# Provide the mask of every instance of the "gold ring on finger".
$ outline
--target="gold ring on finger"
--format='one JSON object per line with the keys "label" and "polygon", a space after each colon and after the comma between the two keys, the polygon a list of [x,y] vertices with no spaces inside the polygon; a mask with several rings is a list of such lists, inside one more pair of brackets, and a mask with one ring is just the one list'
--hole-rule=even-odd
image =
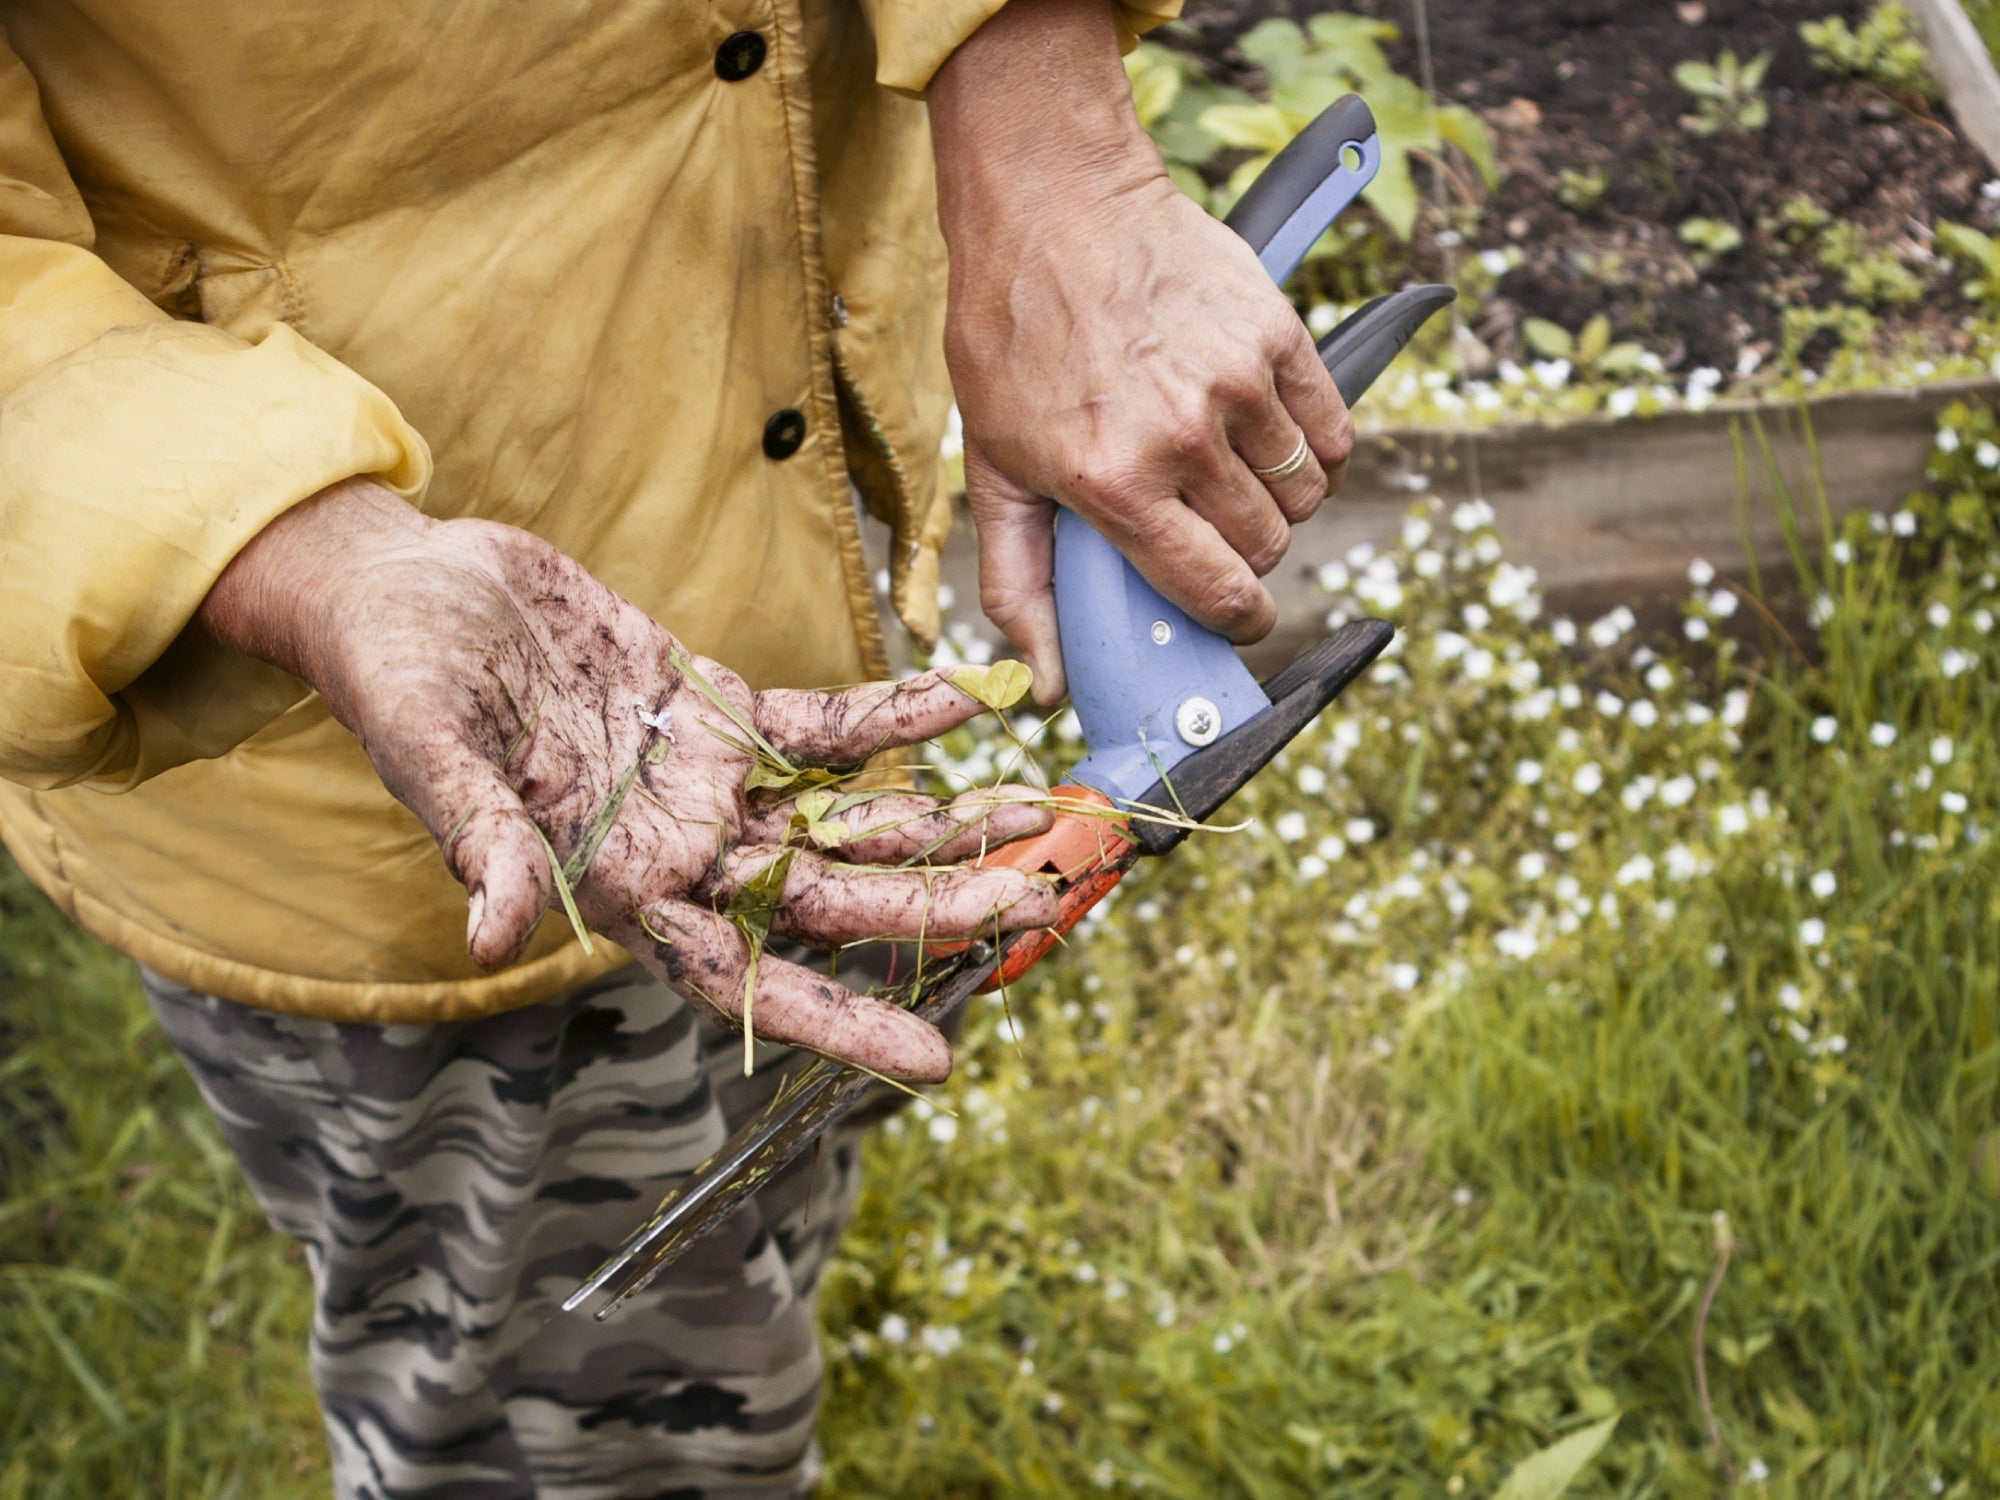
{"label": "gold ring on finger", "polygon": [[1277,466],[1266,468],[1252,466],[1252,471],[1259,479],[1268,483],[1281,482],[1300,472],[1306,465],[1312,456],[1307,437],[1301,433],[1296,447],[1290,455]]}

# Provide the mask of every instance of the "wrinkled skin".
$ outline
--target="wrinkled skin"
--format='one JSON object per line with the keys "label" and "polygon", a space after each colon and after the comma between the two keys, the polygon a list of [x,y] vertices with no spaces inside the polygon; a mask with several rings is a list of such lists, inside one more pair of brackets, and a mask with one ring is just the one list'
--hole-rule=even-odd
{"label": "wrinkled skin", "polygon": [[[946,349],[964,424],[967,497],[980,533],[982,607],[1033,665],[1037,699],[1052,704],[1064,691],[1052,587],[1052,523],[1058,503],[1086,517],[1170,600],[1239,643],[1262,639],[1276,621],[1276,603],[1262,581],[1285,555],[1291,526],[1310,517],[1343,476],[1354,435],[1345,405],[1301,321],[1240,239],[1175,188],[1133,112],[1107,5],[1086,0],[1012,0],[948,61],[929,91],[943,228],[952,259]],[[1282,467],[1303,439],[1311,456],[1293,476],[1267,481],[1252,470]]]}
{"label": "wrinkled skin", "polygon": [[[879,750],[926,741],[984,710],[937,674],[831,692],[751,690],[728,668],[684,653],[672,637],[554,548],[520,529],[479,521],[429,522],[366,482],[348,482],[292,510],[262,533],[219,580],[200,617],[216,636],[304,676],[363,745],[386,788],[426,823],[469,893],[468,950],[487,969],[510,961],[556,896],[538,827],[567,862],[628,769],[639,769],[574,893],[586,924],[625,947],[679,993],[739,1025],[751,947],[723,909],[781,853],[794,807],[744,789],[755,760],[743,730],[689,678],[694,672],[793,765],[852,767]],[[945,863],[1047,826],[1049,814],[1012,788],[968,794],[948,804],[913,795],[882,796],[842,816],[852,836],[828,850],[795,845],[770,930],[824,948],[870,938],[967,937],[1048,924],[1056,913],[1049,882],[1014,871],[892,866],[912,857]],[[812,1048],[898,1078],[937,1081],[950,1072],[949,1046],[929,1024],[768,954],[756,963],[752,1023],[758,1036]]]}

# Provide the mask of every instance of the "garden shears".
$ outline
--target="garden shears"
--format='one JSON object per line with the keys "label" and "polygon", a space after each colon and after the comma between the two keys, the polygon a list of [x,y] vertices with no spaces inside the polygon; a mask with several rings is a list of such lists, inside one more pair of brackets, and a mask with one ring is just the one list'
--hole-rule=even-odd
{"label": "garden shears", "polygon": [[[1016,981],[1142,858],[1166,854],[1220,807],[1330,704],[1386,648],[1394,629],[1376,618],[1347,623],[1262,683],[1251,675],[1227,640],[1168,602],[1085,519],[1065,509],[1056,519],[1054,573],[1063,668],[1089,753],[1052,792],[1064,806],[1045,833],[992,849],[975,862],[1052,874],[1059,879],[1059,915],[1054,926],[929,952],[917,978],[889,997],[935,1025],[949,1019],[971,996]],[[874,1076],[822,1057],[788,1078],[768,1105],[686,1180],[564,1304],[569,1312],[606,1293],[594,1316],[607,1317],[878,1085]],[[1371,112],[1350,95],[1332,104],[1266,167],[1226,220],[1252,246],[1273,281],[1282,285],[1327,227],[1362,193],[1381,164],[1381,144]],[[1421,325],[1455,296],[1450,287],[1428,284],[1378,298],[1342,321],[1316,347],[1349,404],[1365,392]]]}

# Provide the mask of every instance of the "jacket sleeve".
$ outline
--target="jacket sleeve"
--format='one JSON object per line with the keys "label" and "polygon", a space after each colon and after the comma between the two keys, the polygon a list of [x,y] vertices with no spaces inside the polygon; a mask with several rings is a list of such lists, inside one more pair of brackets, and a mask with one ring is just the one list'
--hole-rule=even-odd
{"label": "jacket sleeve", "polygon": [[92,254],[94,226],[42,116],[35,80],[0,38],[0,776],[40,790],[80,782],[118,791],[185,761],[223,754],[307,693],[298,680],[209,642],[188,624],[220,572],[253,535],[290,506],[342,478],[365,475],[414,500],[429,479],[428,449],[384,395],[281,323],[255,345],[206,325],[174,320]]}
{"label": "jacket sleeve", "polygon": [[[944,60],[1002,6],[1005,0],[861,0],[877,42],[877,82],[904,94],[921,95]],[[1183,0],[1113,0],[1122,49],[1129,51],[1143,33],[1179,15]]]}

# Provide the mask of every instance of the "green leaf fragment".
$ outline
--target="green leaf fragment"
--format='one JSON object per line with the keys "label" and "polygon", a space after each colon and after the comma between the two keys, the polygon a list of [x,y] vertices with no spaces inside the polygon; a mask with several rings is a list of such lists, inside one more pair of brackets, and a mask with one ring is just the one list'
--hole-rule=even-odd
{"label": "green leaf fragment", "polygon": [[951,671],[948,678],[952,686],[996,712],[1004,711],[1020,701],[1032,686],[1032,673],[1025,663],[1007,658],[987,666],[960,666]]}
{"label": "green leaf fragment", "polygon": [[541,828],[530,819],[530,824],[545,850],[558,896],[580,945],[588,956],[594,956],[594,945],[590,934],[581,917],[575,901],[570,881],[554,848]]}
{"label": "green leaf fragment", "polygon": [[1573,1433],[1525,1460],[1513,1470],[1494,1496],[1494,1500],[1554,1500],[1565,1493],[1583,1470],[1605,1445],[1618,1424],[1619,1417],[1614,1415],[1590,1427]]}

